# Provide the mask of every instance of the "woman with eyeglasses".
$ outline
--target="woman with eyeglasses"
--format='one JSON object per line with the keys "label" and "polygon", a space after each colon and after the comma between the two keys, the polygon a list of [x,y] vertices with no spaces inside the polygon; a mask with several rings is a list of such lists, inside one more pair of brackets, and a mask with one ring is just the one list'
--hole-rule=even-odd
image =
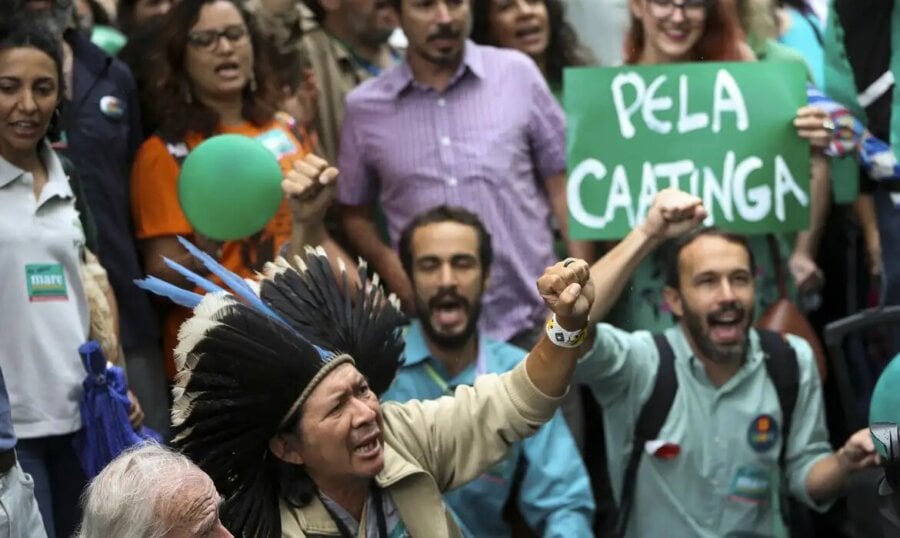
{"label": "woman with eyeglasses", "polygon": [[[746,42],[740,25],[734,0],[630,0],[631,24],[625,43],[625,59],[628,64],[649,65],[706,61],[756,61],[755,56]],[[627,330],[644,329],[658,333],[672,325],[671,313],[662,296],[663,284],[664,251],[660,251],[640,265],[634,274],[631,284],[622,295],[608,318],[611,323]],[[792,290],[792,284],[809,286],[809,279],[819,273],[810,253],[810,232],[804,232],[793,238],[785,234],[775,234],[783,267],[794,277],[794,282],[787,283]],[[766,236],[758,235],[749,237],[758,272],[756,283],[756,315],[760,314],[779,297],[776,267]],[[827,113],[815,107],[801,107],[794,122],[798,135],[809,140],[815,153],[828,144],[831,134]]]}
{"label": "woman with eyeglasses", "polygon": [[590,55],[578,41],[576,34],[564,17],[564,6],[562,0],[486,0],[473,3],[473,23],[472,38],[475,43],[519,50],[533,59],[541,71],[555,96],[561,101],[563,72],[564,67],[587,65],[591,62]]}
{"label": "woman with eyeglasses", "polygon": [[[287,176],[310,150],[304,134],[290,122],[279,120],[276,114],[280,94],[268,66],[264,49],[265,45],[252,30],[252,20],[236,0],[181,0],[163,19],[156,64],[149,70],[156,85],[150,89],[152,104],[161,123],[159,130],[142,145],[136,157],[132,173],[132,202],[136,235],[139,240],[147,273],[179,286],[188,285],[184,278],[163,263],[165,257],[197,270],[196,262],[178,242],[178,235],[190,239],[232,271],[248,278],[276,256],[282,246],[294,240],[292,233],[303,234],[305,243],[333,245],[321,225],[321,213],[298,215],[283,202],[275,215],[260,232],[243,240],[220,242],[210,240],[196,233],[182,211],[178,196],[178,179],[181,163],[190,150],[211,136],[222,134],[239,134],[259,139],[277,158]],[[165,321],[163,342],[167,357],[167,374],[174,375],[172,355],[179,327],[189,313],[177,306],[169,312]],[[229,177],[221,177],[222,188],[227,190]],[[330,196],[333,186],[322,190],[321,196]]]}

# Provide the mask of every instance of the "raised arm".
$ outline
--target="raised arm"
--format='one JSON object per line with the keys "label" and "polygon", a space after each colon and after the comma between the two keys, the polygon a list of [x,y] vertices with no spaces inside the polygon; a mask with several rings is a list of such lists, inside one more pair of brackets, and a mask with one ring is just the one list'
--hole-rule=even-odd
{"label": "raised arm", "polygon": [[591,279],[594,285],[596,296],[589,318],[595,322],[604,319],[621,294],[635,269],[642,260],[667,239],[681,235],[698,226],[708,215],[699,198],[676,189],[665,189],[657,194],[645,220],[591,267]]}

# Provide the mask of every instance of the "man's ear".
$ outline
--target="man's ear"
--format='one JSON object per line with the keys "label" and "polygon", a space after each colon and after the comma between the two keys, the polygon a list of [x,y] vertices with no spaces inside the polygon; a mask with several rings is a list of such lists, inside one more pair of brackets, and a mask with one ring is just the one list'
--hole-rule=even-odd
{"label": "man's ear", "polygon": [[663,291],[664,297],[672,313],[678,317],[683,317],[683,307],[680,292],[676,289],[667,285]]}
{"label": "man's ear", "polygon": [[279,459],[287,463],[298,465],[304,464],[303,457],[296,448],[296,438],[293,434],[287,433],[279,433],[270,439],[269,444],[270,451]]}

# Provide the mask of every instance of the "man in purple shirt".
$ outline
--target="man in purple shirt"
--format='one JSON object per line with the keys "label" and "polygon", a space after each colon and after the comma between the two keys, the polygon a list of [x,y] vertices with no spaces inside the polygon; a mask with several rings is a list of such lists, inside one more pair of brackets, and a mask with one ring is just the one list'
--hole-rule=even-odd
{"label": "man in purple shirt", "polygon": [[[565,118],[533,61],[519,52],[480,46],[466,40],[471,30],[470,0],[392,0],[400,12],[400,24],[409,41],[406,61],[377,78],[365,82],[348,96],[341,136],[340,173],[337,199],[343,206],[343,224],[357,251],[372,264],[409,310],[413,307],[412,290],[395,250],[382,242],[373,217],[373,205],[379,195],[392,244],[396,244],[400,230],[418,213],[441,204],[461,206],[480,216],[495,239],[496,257],[484,299],[481,330],[492,338],[525,344],[544,320],[547,313],[533,283],[555,259],[551,215],[566,234],[565,163]],[[567,242],[570,255],[590,260],[594,257],[588,244]]]}

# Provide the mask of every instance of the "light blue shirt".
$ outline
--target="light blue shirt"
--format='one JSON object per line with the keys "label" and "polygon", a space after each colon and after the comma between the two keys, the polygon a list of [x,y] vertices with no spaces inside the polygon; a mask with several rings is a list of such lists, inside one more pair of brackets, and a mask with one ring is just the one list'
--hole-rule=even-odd
{"label": "light blue shirt", "polygon": [[[641,409],[650,396],[658,370],[659,355],[651,334],[646,331],[626,332],[607,324],[598,324],[594,347],[578,366],[575,379],[589,387],[603,407],[610,479],[617,500],[621,497],[624,470],[632,449],[645,451],[637,476],[633,508],[627,530],[627,538],[658,536],[716,538],[785,535],[777,504],[780,480],[784,478],[791,494],[812,508],[824,511],[829,503],[816,504],[806,492],[806,478],[814,464],[831,453],[825,422],[820,382],[810,346],[801,338],[787,336],[796,353],[799,370],[799,387],[788,440],[784,474],[777,462],[784,438],[781,426],[784,422],[777,393],[764,364],[765,356],[755,330],[751,330],[747,359],[735,375],[722,386],[716,387],[691,349],[679,325],[664,332],[674,352],[678,391],[654,446],[632,447],[634,427]],[[676,457],[666,458],[655,450],[660,442],[681,448]]]}
{"label": "light blue shirt", "polygon": [[[529,525],[544,537],[571,537],[592,536],[592,525],[595,507],[586,470],[570,432],[558,411],[534,436],[514,445],[507,457],[486,471],[477,479],[454,491],[445,494],[443,498],[454,514],[465,536],[483,538],[497,538],[510,536],[511,530],[502,517],[503,508],[510,494],[518,461],[522,460],[524,470],[518,500],[519,511]],[[439,360],[430,357],[420,324],[417,320],[411,325],[406,334],[405,362],[389,390],[380,397],[384,400],[436,399],[460,385],[472,385],[478,369],[483,373],[502,373],[510,370],[522,361],[526,354],[523,350],[505,343],[485,338],[479,339],[478,360],[451,379]],[[439,375],[440,383],[433,378]]]}

